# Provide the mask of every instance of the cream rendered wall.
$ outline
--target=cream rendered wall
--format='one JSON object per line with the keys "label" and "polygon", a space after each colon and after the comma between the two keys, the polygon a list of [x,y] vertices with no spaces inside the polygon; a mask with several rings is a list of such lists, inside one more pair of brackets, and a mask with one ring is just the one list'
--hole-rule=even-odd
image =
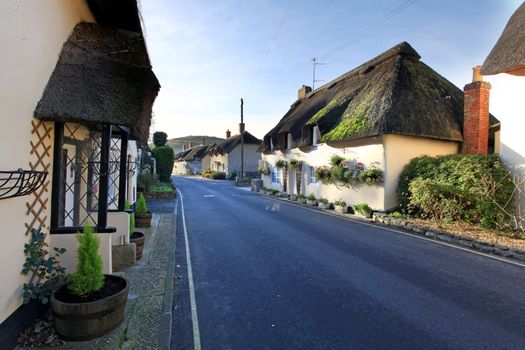
{"label": "cream rendered wall", "polygon": [[[244,152],[243,156],[244,160],[244,172],[256,172],[258,167],[258,162],[260,158],[260,153],[256,152],[259,145],[247,144],[244,147]],[[227,156],[228,158],[226,172],[229,174],[233,172],[239,173],[241,168],[241,149],[240,145],[234,148]]]}
{"label": "cream rendered wall", "polygon": [[416,157],[425,155],[432,156],[455,154],[459,152],[459,143],[451,141],[444,141],[425,138],[389,134],[383,136],[386,163],[385,180],[384,186],[385,192],[384,206],[385,210],[391,209],[397,206],[398,202],[396,192],[400,174],[404,167],[412,159]]}
{"label": "cream rendered wall", "polygon": [[[331,201],[342,199],[350,205],[366,202],[375,210],[384,210],[384,191],[383,186],[376,186],[358,185],[354,187],[347,187],[330,184],[326,185],[321,183],[313,184],[308,184],[307,166],[311,166],[315,167],[329,165],[330,157],[335,154],[340,155],[348,159],[354,159],[368,165],[375,163],[377,167],[384,169],[384,150],[381,138],[366,138],[366,139],[355,141],[341,142],[329,145],[325,143],[306,149],[295,148],[284,152],[276,151],[275,154],[262,155],[262,159],[268,163],[272,169],[277,159],[284,159],[288,161],[292,159],[303,161],[302,184],[302,194],[308,195],[313,194],[318,198],[326,198]],[[265,188],[274,188],[282,191],[282,187],[271,183],[271,175],[262,177]]]}
{"label": "cream rendered wall", "polygon": [[[228,154],[223,154],[225,155],[216,155],[211,157],[210,160],[210,168],[215,171],[225,171],[228,169],[228,165],[229,159]],[[216,162],[220,162],[221,164],[220,168],[218,168]]]}
{"label": "cream rendered wall", "polygon": [[[78,247],[78,242],[75,234],[55,234],[50,244],[51,251],[54,247],[61,248],[65,248],[66,252],[60,259],[60,265],[66,268],[66,273],[70,273],[75,272],[77,263],[76,258],[76,251]],[[103,270],[105,274],[112,274],[112,257],[111,253],[112,237],[112,233],[100,233],[96,235],[99,239],[99,251],[103,261]]]}
{"label": "cream rendered wall", "polygon": [[[31,122],[35,108],[56,64],[62,46],[75,25],[81,21],[94,21],[84,0],[60,0],[30,1],[2,0],[0,4],[0,41],[2,45],[2,54],[0,58],[0,137],[4,151],[0,153],[0,170],[28,169],[28,161],[35,159],[30,154]],[[26,280],[19,274],[24,261],[23,246],[29,239],[24,235],[25,229],[24,224],[27,220],[25,203],[29,200],[29,196],[0,200],[0,216],[3,226],[0,238],[3,242],[0,246],[0,269],[2,280],[0,284],[0,323],[21,305],[22,285]],[[50,220],[50,204],[43,214]]]}
{"label": "cream rendered wall", "polygon": [[[513,169],[522,179],[525,177],[525,142],[524,138],[525,124],[525,100],[522,95],[525,90],[525,77],[506,74],[501,74],[493,76],[485,76],[484,79],[490,82],[492,86],[490,93],[490,112],[499,119],[501,123],[500,142],[500,155],[506,165]],[[522,208],[525,208],[525,193],[519,198]]]}
{"label": "cream rendered wall", "polygon": [[208,155],[204,156],[201,161],[201,166],[202,172],[206,171],[207,169],[211,169],[211,157]]}

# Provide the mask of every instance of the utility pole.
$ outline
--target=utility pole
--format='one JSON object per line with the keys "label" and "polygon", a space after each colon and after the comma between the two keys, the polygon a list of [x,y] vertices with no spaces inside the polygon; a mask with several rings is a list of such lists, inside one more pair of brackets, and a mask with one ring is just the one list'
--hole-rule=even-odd
{"label": "utility pole", "polygon": [[315,83],[325,81],[323,80],[316,80],[316,66],[319,65],[326,65],[326,63],[319,62],[317,57],[313,57],[315,58],[312,58],[313,66],[313,73],[312,86],[312,90],[315,90]]}
{"label": "utility pole", "polygon": [[240,104],[241,110],[241,122],[239,126],[241,138],[241,168],[240,179],[243,180],[244,178],[244,137],[245,125],[243,119],[243,98],[241,98],[241,106]]}

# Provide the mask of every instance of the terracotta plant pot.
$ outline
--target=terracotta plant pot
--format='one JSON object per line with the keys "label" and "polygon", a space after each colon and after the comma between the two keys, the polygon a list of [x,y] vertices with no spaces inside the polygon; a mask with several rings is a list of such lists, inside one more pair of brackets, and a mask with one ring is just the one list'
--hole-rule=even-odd
{"label": "terracotta plant pot", "polygon": [[135,243],[136,247],[136,260],[137,260],[141,259],[145,240],[145,237],[143,233],[135,231],[130,237],[130,243]]}
{"label": "terracotta plant pot", "polygon": [[105,275],[106,281],[109,279],[113,283],[119,288],[117,292],[112,295],[94,301],[84,302],[66,302],[57,299],[57,295],[68,293],[67,288],[66,284],[51,295],[51,307],[54,319],[56,332],[63,340],[83,341],[96,338],[108,333],[118,326],[122,322],[127,301],[129,286],[127,279],[119,276],[109,275]]}
{"label": "terracotta plant pot", "polygon": [[136,213],[135,216],[135,227],[142,228],[148,228],[151,226],[152,214],[149,212],[148,212],[144,215],[140,215]]}

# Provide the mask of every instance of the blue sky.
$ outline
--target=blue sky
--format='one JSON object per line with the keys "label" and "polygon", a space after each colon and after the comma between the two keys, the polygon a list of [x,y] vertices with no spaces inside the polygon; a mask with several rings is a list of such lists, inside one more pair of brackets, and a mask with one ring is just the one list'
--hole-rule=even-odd
{"label": "blue sky", "polygon": [[279,0],[219,1],[143,0],[141,6],[146,29],[146,38],[154,70],[161,83],[162,87],[154,106],[154,121],[152,132],[160,130],[167,132],[170,138],[191,135],[210,135],[223,137],[228,128],[236,134],[240,117],[239,106],[241,96],[245,101],[245,121],[247,130],[260,138],[277,123],[296,99],[298,87],[312,84],[312,58],[317,57],[326,64],[317,67],[317,78],[330,81],[402,41],[408,41],[419,53],[423,61],[460,88],[471,80],[471,67],[482,63],[495,43],[508,19],[521,3],[521,0],[330,0]]}

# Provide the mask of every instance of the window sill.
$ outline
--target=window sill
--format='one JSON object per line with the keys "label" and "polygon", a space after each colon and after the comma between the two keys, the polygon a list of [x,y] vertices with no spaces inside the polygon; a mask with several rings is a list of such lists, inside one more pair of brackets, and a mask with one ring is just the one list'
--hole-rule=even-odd
{"label": "window sill", "polygon": [[[58,228],[53,228],[50,230],[50,234],[75,234],[83,231],[83,227],[60,227]],[[95,229],[96,233],[112,233],[116,232],[116,228],[114,227],[107,227],[103,228],[101,227],[96,227]]]}

